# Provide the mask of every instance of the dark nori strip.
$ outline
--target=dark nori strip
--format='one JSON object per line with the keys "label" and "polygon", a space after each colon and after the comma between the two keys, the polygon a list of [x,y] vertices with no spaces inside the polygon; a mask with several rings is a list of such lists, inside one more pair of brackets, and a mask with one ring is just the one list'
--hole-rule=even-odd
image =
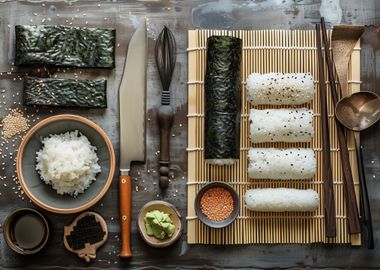
{"label": "dark nori strip", "polygon": [[205,159],[239,159],[239,153],[240,149],[239,145],[240,137],[240,115],[235,113],[219,112],[212,112],[214,113],[209,113],[205,120],[206,132]]}
{"label": "dark nori strip", "polygon": [[113,68],[115,65],[114,57],[115,49],[115,29],[90,28],[84,27],[55,26],[43,25],[35,26],[23,25],[15,25],[16,39],[16,45],[15,64],[20,66],[35,65],[45,65],[67,67],[94,68]]}
{"label": "dark nori strip", "polygon": [[103,240],[105,233],[102,227],[98,221],[97,221],[93,215],[89,215],[84,217],[78,221],[76,225],[70,234],[65,237],[70,247],[74,250],[79,250],[85,248],[85,244],[94,244]]}
{"label": "dark nori strip", "polygon": [[240,66],[242,50],[242,42],[239,38],[224,36],[213,36],[208,38],[207,45],[207,59],[205,81],[205,159],[239,159],[240,145],[240,129],[241,85]]}
{"label": "dark nori strip", "polygon": [[27,77],[24,82],[23,104],[27,106],[42,106],[65,107],[94,108],[107,108],[106,89],[106,80],[87,80],[65,79],[37,78],[35,77]]}

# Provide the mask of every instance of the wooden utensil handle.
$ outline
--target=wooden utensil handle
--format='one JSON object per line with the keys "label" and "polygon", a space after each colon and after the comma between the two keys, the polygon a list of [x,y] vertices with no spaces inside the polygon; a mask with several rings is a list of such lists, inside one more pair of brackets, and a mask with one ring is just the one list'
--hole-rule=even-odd
{"label": "wooden utensil handle", "polygon": [[[335,206],[334,191],[332,174],[330,152],[330,145],[329,132],[328,117],[327,100],[326,83],[319,83],[320,105],[321,123],[322,129],[322,162],[323,168],[322,175],[324,182],[324,200],[325,214],[326,236],[329,237],[336,237],[336,221]],[[322,44],[320,30],[320,25],[316,23],[316,37],[318,61],[319,81],[325,82],[324,69],[325,71],[322,49]]]}
{"label": "wooden utensil handle", "polygon": [[361,198],[361,217],[363,229],[365,235],[366,245],[368,249],[374,249],[374,243],[373,232],[371,212],[368,193],[364,171],[364,168],[360,144],[360,136],[359,132],[354,132],[356,148],[356,154],[358,166],[359,180],[360,181],[361,193],[360,200]]}
{"label": "wooden utensil handle", "polygon": [[[347,146],[346,139],[344,132],[344,127],[336,119],[336,126],[340,149],[340,153],[342,165],[343,178],[345,195],[346,202],[347,208],[347,214],[349,229],[350,234],[355,234],[360,233],[361,230],[359,220],[359,216],[357,207],[356,198],[351,169],[349,158],[349,154]],[[325,56],[328,68],[328,75],[330,83],[331,95],[333,100],[334,108],[338,100],[338,92],[336,88],[334,72],[334,66],[330,55],[330,51],[326,49],[325,52]],[[323,43],[325,48],[330,48],[330,43],[327,34],[324,18],[322,16],[321,21],[322,35]]]}
{"label": "wooden utensil handle", "polygon": [[121,239],[122,245],[119,257],[124,258],[128,258],[132,257],[131,246],[130,242],[131,230],[131,202],[132,204],[131,197],[131,176],[119,176],[119,205],[120,217]]}
{"label": "wooden utensil handle", "polygon": [[163,105],[159,107],[157,117],[158,119],[158,123],[160,131],[160,164],[161,166],[159,170],[160,175],[160,179],[159,183],[161,188],[167,188],[169,181],[168,173],[169,175],[170,151],[170,133],[174,117],[174,113],[172,108],[168,105]]}
{"label": "wooden utensil handle", "polygon": [[344,131],[344,127],[336,119],[336,126],[340,148],[340,152],[342,167],[344,187],[346,199],[347,209],[347,213],[349,229],[350,234],[356,234],[361,232],[359,220],[359,215],[357,207],[357,203],[350,163],[349,158],[349,154],[348,150],[345,136]]}
{"label": "wooden utensil handle", "polygon": [[168,105],[163,105],[159,107],[157,116],[158,120],[158,123],[160,131],[160,160],[163,161],[170,161],[170,133],[174,117],[174,113],[172,108]]}

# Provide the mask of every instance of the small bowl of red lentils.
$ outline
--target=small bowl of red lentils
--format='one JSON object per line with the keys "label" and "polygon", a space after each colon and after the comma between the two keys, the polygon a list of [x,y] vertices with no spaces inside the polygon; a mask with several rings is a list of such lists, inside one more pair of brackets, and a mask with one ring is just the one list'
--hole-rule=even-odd
{"label": "small bowl of red lentils", "polygon": [[236,191],[229,185],[225,183],[221,182],[214,182],[204,185],[196,196],[195,203],[195,209],[198,219],[206,225],[213,228],[222,228],[227,226],[231,224],[237,217],[239,213],[239,197]]}

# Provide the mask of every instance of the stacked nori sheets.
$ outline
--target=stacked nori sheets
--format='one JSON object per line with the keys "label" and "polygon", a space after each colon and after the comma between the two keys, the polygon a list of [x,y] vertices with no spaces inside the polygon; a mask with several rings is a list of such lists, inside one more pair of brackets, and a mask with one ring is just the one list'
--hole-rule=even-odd
{"label": "stacked nori sheets", "polygon": [[106,93],[106,80],[88,80],[66,79],[38,78],[34,77],[27,77],[24,82],[23,104],[27,106],[42,106],[65,107],[88,108],[107,108]]}
{"label": "stacked nori sheets", "polygon": [[240,151],[240,119],[241,97],[241,80],[240,71],[242,48],[242,41],[238,38],[226,36],[210,36],[207,41],[207,59],[205,81],[205,144],[204,155],[206,162],[219,165],[230,164],[239,159]]}
{"label": "stacked nori sheets", "polygon": [[21,25],[15,26],[16,38],[16,45],[15,64],[20,66],[37,65],[45,65],[61,67],[98,68],[113,68],[115,64],[114,57],[115,45],[115,29],[110,29],[61,26],[49,26],[41,25],[37,26]]}

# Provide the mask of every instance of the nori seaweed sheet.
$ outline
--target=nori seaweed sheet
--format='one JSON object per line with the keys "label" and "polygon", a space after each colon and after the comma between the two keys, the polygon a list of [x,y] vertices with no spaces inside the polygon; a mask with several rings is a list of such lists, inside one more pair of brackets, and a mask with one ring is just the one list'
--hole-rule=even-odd
{"label": "nori seaweed sheet", "polygon": [[242,42],[239,38],[224,36],[210,36],[207,42],[207,58],[205,82],[205,159],[239,159],[240,151],[240,129],[241,87],[240,65],[242,50]]}
{"label": "nori seaweed sheet", "polygon": [[87,80],[65,79],[37,78],[35,77],[27,77],[24,82],[23,104],[27,106],[42,106],[65,107],[92,108],[107,108],[106,91],[106,80]]}
{"label": "nori seaweed sheet", "polygon": [[99,68],[113,68],[115,65],[114,57],[115,51],[115,29],[89,28],[62,26],[48,26],[42,25],[38,26],[20,25],[15,26],[16,38],[16,43],[15,64],[20,66],[37,65],[46,65],[62,67]]}
{"label": "nori seaweed sheet", "polygon": [[85,248],[87,243],[92,245],[101,241],[104,239],[105,233],[100,223],[96,219],[94,215],[88,215],[78,220],[70,234],[66,236],[66,240],[70,247],[74,250],[80,250]]}

